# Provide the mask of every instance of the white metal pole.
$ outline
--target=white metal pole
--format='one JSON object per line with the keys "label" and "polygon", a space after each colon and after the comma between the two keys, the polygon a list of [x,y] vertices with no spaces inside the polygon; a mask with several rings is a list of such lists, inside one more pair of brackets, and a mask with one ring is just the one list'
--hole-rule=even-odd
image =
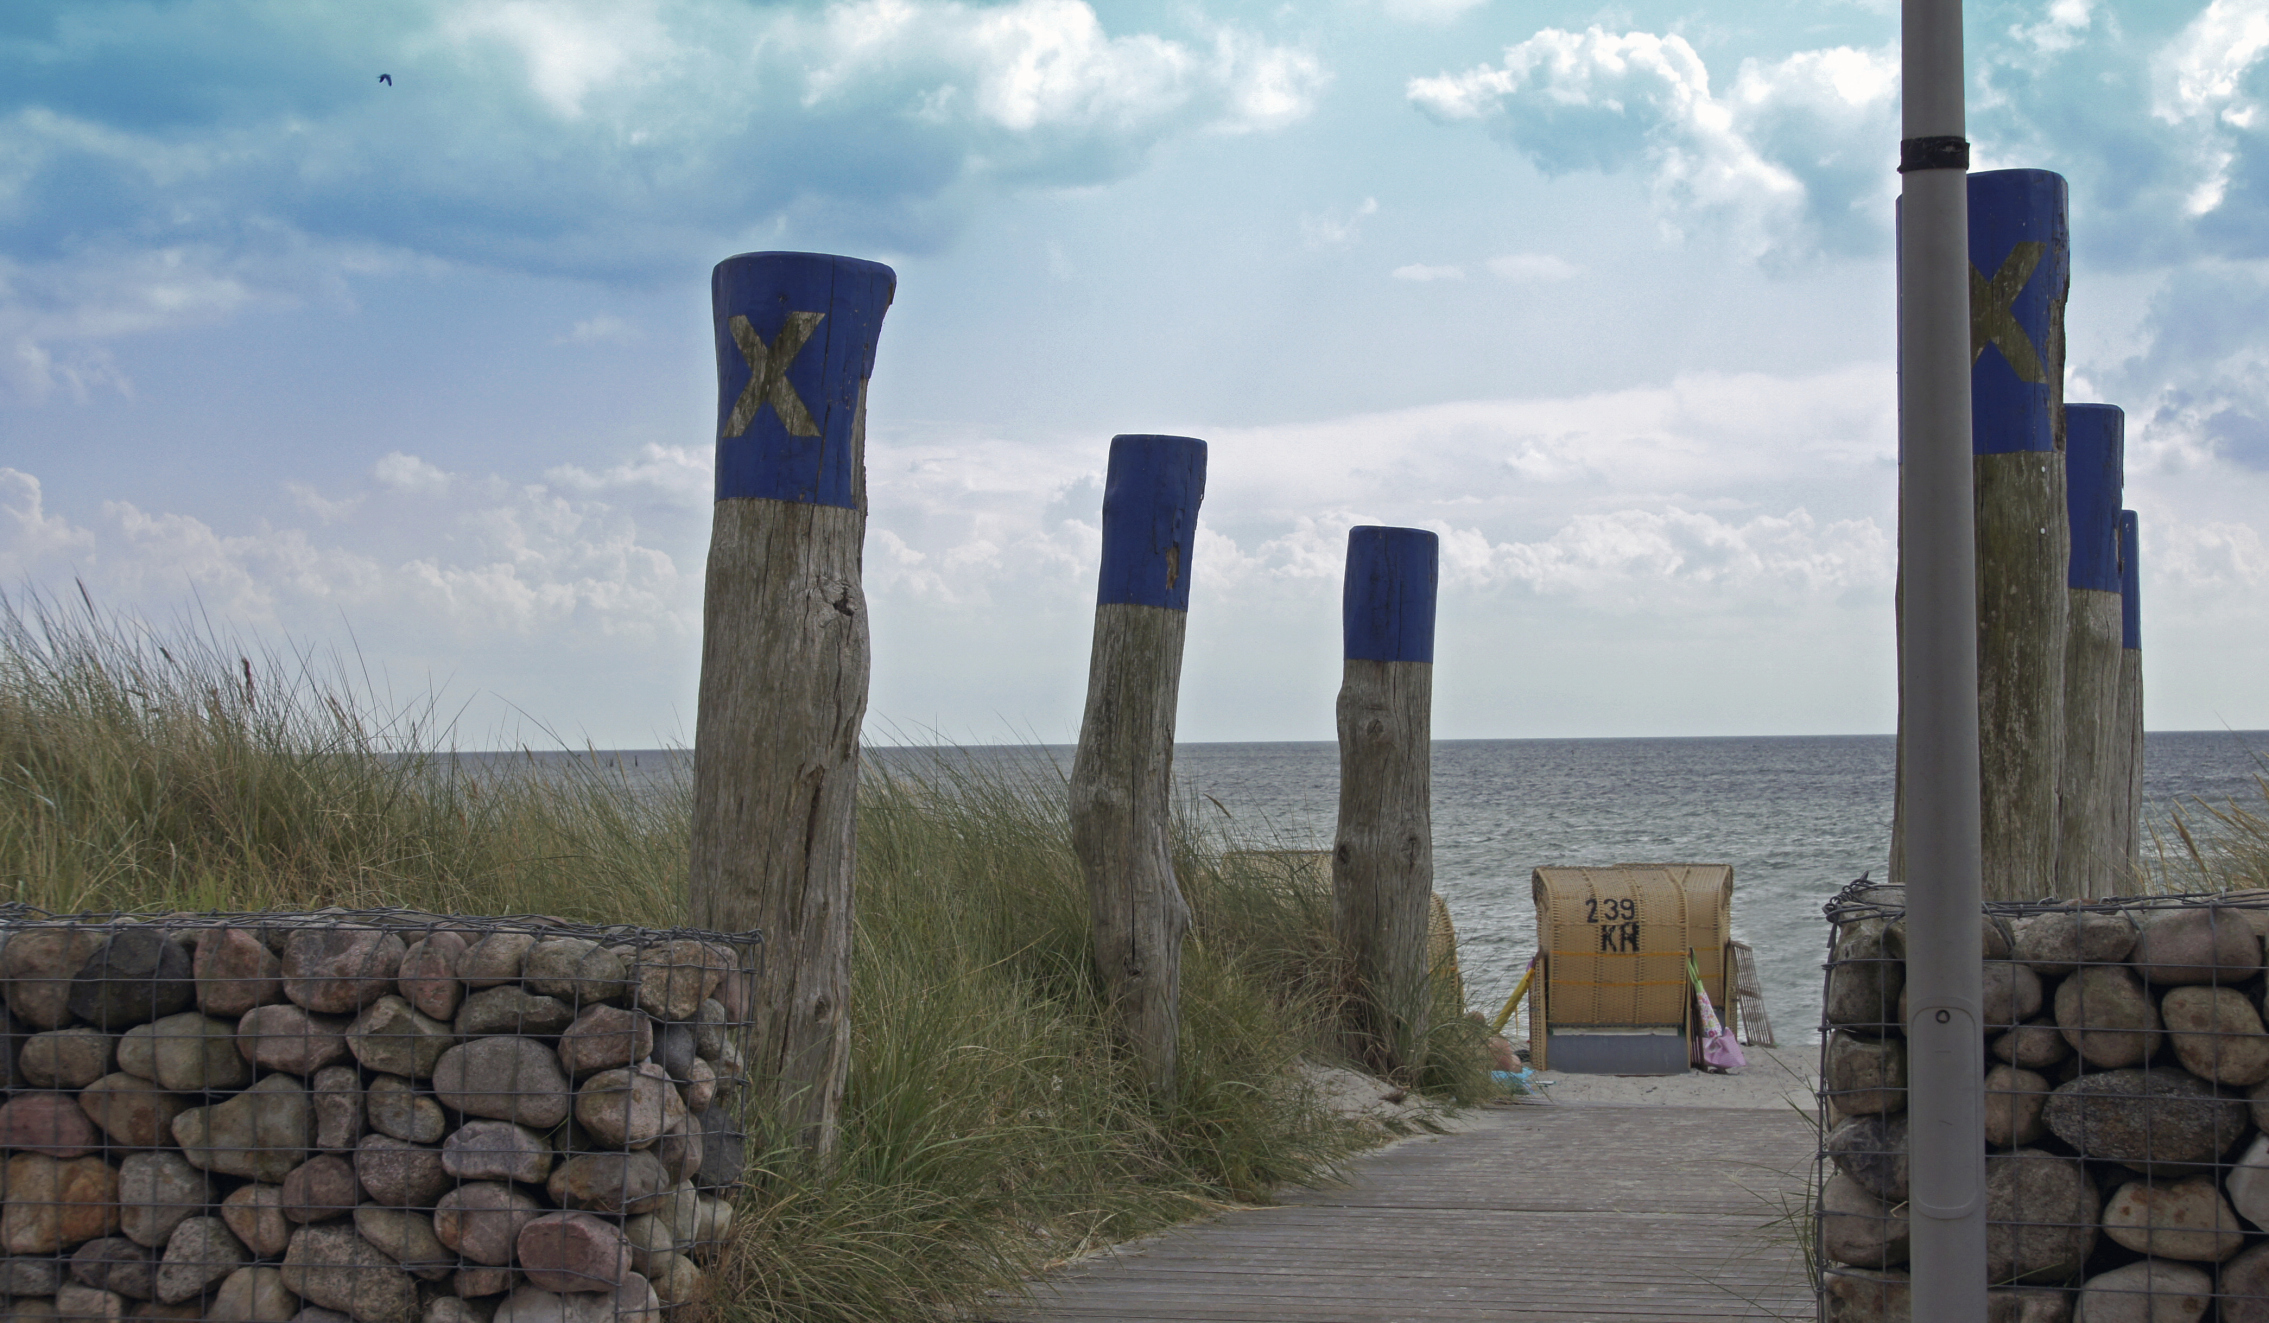
{"label": "white metal pole", "polygon": [[1899,273],[1900,558],[1904,589],[1903,647],[1906,811],[1903,821],[1907,922],[1912,1317],[1937,1323],[1982,1323],[1986,1316],[1985,1171],[1982,1119],[1980,792],[1968,238],[1962,15],[1960,0],[1903,0],[1902,212]]}

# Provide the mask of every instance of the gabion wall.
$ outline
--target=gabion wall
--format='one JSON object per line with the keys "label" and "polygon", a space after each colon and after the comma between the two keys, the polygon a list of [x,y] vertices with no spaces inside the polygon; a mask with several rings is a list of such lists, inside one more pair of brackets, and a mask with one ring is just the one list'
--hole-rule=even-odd
{"label": "gabion wall", "polygon": [[[1986,905],[1983,922],[1989,1271],[1996,1319],[2019,1323],[2191,1323],[2269,1323],[2269,1037],[2263,1025],[2264,933],[2269,931],[2269,892],[2090,902]],[[1903,894],[1896,888],[1853,886],[1828,906],[1833,934],[1824,1005],[1821,1192],[1817,1211],[1823,1318],[1854,1321],[1907,1318],[1907,1156]]]}
{"label": "gabion wall", "polygon": [[46,916],[0,908],[6,1099],[0,1106],[0,1285],[10,1319],[131,1318],[386,1323],[660,1323],[664,1312],[696,1301],[728,1231],[748,1144],[739,1125],[746,1032],[759,948],[755,937],[371,911],[292,915]]}

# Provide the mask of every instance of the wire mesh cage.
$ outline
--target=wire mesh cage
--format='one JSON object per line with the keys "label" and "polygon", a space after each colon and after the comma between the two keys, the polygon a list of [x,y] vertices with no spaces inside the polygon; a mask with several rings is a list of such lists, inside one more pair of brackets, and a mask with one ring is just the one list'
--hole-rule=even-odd
{"label": "wire mesh cage", "polygon": [[[1981,911],[1988,1271],[1994,1318],[2027,1322],[2220,1319],[2220,1323],[2269,1323],[2269,1034],[2264,1027],[2264,935],[2269,933],[2269,891],[1988,905]],[[1822,1319],[1848,1321],[1908,1318],[1904,895],[1898,888],[1854,883],[1827,905],[1831,934],[1823,1006],[1816,1248]]]}
{"label": "wire mesh cage", "polygon": [[188,1318],[377,1323],[652,1323],[698,1300],[726,1240],[749,1146],[746,1066],[762,952],[760,935],[368,910],[285,914],[51,915],[0,906],[5,1092],[0,1122],[0,1288],[9,1318]]}

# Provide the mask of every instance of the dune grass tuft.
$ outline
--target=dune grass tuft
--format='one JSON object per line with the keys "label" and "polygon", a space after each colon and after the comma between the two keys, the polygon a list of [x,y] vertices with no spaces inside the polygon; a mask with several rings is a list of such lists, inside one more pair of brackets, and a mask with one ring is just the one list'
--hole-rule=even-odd
{"label": "dune grass tuft", "polygon": [[2269,889],[2269,775],[2256,778],[2262,801],[2257,807],[2234,801],[2217,805],[2199,799],[2170,813],[2168,823],[2176,843],[2159,840],[2157,878],[2167,891]]}
{"label": "dune grass tuft", "polygon": [[[1373,1136],[1318,1108],[1298,1082],[1298,1057],[1329,1059],[1338,967],[1326,899],[1240,863],[1235,843],[1183,812],[1173,847],[1195,918],[1183,962],[1182,1088],[1170,1106],[1153,1103],[1112,1046],[1088,960],[1086,902],[1069,842],[1062,772],[1042,764],[1010,769],[946,752],[925,760],[902,751],[868,761],[860,801],[852,1062],[839,1162],[820,1174],[787,1152],[757,1153],[712,1304],[731,1320],[961,1317],[992,1292],[1012,1292],[1049,1264],[1216,1206],[1262,1200],[1279,1182],[1320,1180]],[[167,630],[34,594],[0,601],[0,896],[56,912],[398,905],[454,913],[543,913],[585,922],[667,925],[682,921],[691,788],[683,759],[635,778],[599,759],[477,760],[454,756],[448,716],[431,700],[396,710],[341,657],[243,648],[206,626]],[[1476,1026],[1444,1013],[1416,1083],[1470,1102],[1490,1089]]]}

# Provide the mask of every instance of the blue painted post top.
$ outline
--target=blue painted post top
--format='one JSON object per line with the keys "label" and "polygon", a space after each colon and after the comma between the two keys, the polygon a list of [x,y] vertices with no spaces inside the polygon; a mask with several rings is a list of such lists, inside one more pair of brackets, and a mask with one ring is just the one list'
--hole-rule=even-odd
{"label": "blue painted post top", "polygon": [[885,265],[853,258],[812,253],[762,252],[729,257],[712,270],[712,298],[719,385],[715,499],[766,498],[799,503],[856,507],[859,487],[853,429],[861,382],[870,377],[881,324],[895,292],[895,273]]}
{"label": "blue painted post top", "polygon": [[2120,563],[2121,576],[2123,649],[2140,650],[2139,604],[2139,551],[2137,514],[2131,510],[2122,510],[2119,517]]}
{"label": "blue painted post top", "polygon": [[1438,535],[1427,530],[1381,526],[1360,526],[1350,529],[1343,593],[1344,657],[1348,660],[1433,662],[1438,574]]}
{"label": "blue painted post top", "polygon": [[2051,333],[2061,334],[2058,312],[2070,281],[2066,180],[2051,171],[2003,170],[1968,175],[1973,427],[1973,454],[2055,450],[2056,444],[2050,361]]}
{"label": "blue painted post top", "polygon": [[2072,539],[2068,581],[2070,588],[2122,592],[2119,560],[2120,510],[2123,497],[2124,412],[2119,407],[2100,404],[2066,405],[2068,514]]}
{"label": "blue painted post top", "polygon": [[1160,435],[1118,435],[1112,440],[1103,502],[1102,555],[1097,605],[1123,604],[1144,605],[1187,611],[1196,525],[1205,487],[1207,446],[1201,439]]}

